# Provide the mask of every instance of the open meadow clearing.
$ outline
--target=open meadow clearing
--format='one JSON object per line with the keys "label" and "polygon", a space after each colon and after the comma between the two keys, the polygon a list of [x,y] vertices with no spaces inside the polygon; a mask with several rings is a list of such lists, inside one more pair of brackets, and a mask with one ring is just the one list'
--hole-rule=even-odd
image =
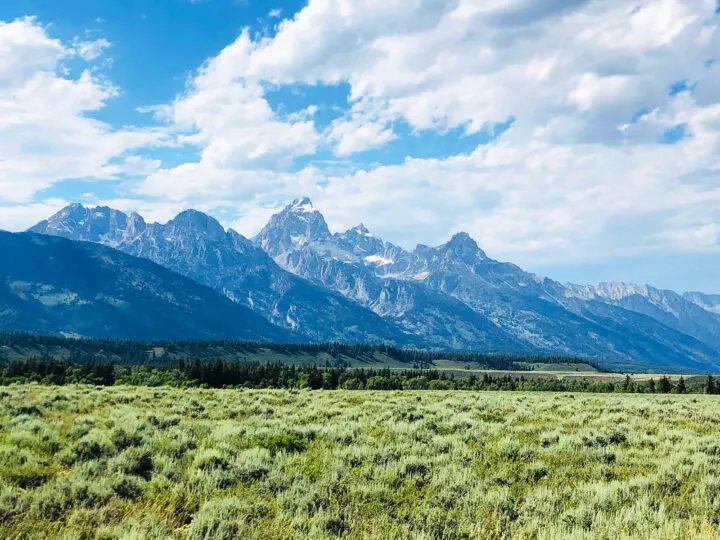
{"label": "open meadow clearing", "polygon": [[0,538],[8,538],[440,538],[613,538],[621,536],[651,538],[716,537],[720,518],[720,432],[717,395],[640,395],[495,392],[226,390],[75,386],[54,387],[31,384],[0,387]]}

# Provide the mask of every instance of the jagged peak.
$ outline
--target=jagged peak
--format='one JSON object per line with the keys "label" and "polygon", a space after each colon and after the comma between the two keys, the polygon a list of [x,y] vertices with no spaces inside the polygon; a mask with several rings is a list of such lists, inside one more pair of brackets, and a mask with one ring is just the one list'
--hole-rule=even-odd
{"label": "jagged peak", "polygon": [[100,214],[108,216],[112,214],[121,215],[126,215],[121,211],[104,205],[88,206],[76,202],[65,207],[54,215],[51,219],[56,217],[76,215],[88,215],[92,212],[94,216]]}
{"label": "jagged peak", "polygon": [[612,295],[624,295],[626,296],[636,294],[646,295],[653,288],[648,285],[642,285],[634,283],[617,281],[613,281],[609,282],[599,282],[593,287],[596,291]]}
{"label": "jagged peak", "polygon": [[457,247],[461,246],[465,249],[469,249],[479,251],[481,251],[477,243],[467,232],[462,231],[454,234],[453,235],[446,245],[446,246],[451,247]]}
{"label": "jagged peak", "polygon": [[452,235],[451,240],[450,238],[450,243],[460,243],[458,242],[467,243],[472,243],[477,245],[474,239],[467,232],[461,231]]}
{"label": "jagged peak", "polygon": [[48,219],[51,220],[64,217],[84,215],[90,209],[85,207],[80,203],[72,203],[63,208]]}
{"label": "jagged peak", "polygon": [[285,210],[294,212],[303,213],[316,212],[311,200],[307,197],[301,197],[303,198],[298,198],[292,201],[292,203],[285,208]]}
{"label": "jagged peak", "polygon": [[467,232],[462,231],[454,234],[446,244],[440,247],[441,250],[448,251],[464,255],[472,255],[474,259],[475,257],[487,258],[487,257],[483,250],[479,247],[477,243]]}
{"label": "jagged peak", "polygon": [[181,212],[172,220],[167,224],[170,226],[188,226],[194,229],[201,230],[216,235],[224,234],[225,231],[222,225],[214,218],[203,212],[193,209],[188,209]]}
{"label": "jagged peak", "polygon": [[359,224],[353,227],[346,232],[353,232],[362,236],[366,236],[371,237],[373,236],[370,232],[368,228],[362,223],[359,223]]}

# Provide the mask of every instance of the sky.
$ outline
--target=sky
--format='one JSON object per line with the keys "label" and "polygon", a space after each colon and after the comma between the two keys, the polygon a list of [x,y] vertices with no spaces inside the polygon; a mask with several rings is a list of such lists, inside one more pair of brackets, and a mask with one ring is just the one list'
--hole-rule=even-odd
{"label": "sky", "polygon": [[404,247],[441,244],[458,231],[468,231],[489,256],[559,280],[579,283],[626,281],[684,290],[720,291],[720,3],[716,0],[276,0],[16,0],[0,3],[0,228],[21,231],[71,202],[111,206],[163,222],[189,207],[205,211],[251,238],[270,217],[295,197],[309,196],[335,232],[363,222],[375,234]]}

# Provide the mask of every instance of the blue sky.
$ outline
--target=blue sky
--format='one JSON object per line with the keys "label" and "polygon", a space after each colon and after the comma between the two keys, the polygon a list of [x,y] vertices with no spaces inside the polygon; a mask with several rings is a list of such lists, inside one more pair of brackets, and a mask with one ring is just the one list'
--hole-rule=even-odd
{"label": "blue sky", "polygon": [[275,210],[295,197],[309,195],[336,231],[364,221],[376,234],[407,247],[440,243],[459,230],[467,230],[490,255],[562,281],[587,282],[619,280],[720,293],[716,270],[720,261],[720,70],[715,57],[720,48],[718,5],[708,0],[575,1],[545,0],[336,0],[268,3],[251,0],[81,1],[20,0],[0,4],[0,228],[22,230],[68,203],[106,204],[164,221],[188,206],[206,211],[251,237]]}

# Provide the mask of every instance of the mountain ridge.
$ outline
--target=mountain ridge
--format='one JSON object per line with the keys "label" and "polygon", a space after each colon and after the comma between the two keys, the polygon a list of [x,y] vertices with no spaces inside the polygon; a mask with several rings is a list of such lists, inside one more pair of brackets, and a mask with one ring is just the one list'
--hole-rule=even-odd
{"label": "mountain ridge", "polygon": [[[717,357],[713,330],[691,329],[651,309],[589,292],[589,286],[567,285],[526,272],[514,264],[492,260],[465,231],[456,233],[443,245],[432,247],[420,244],[411,252],[375,236],[363,223],[342,232],[331,232],[322,214],[316,210],[308,197],[298,198],[274,215],[256,236],[250,240],[199,211],[183,212],[165,224],[147,224],[137,215],[123,217],[104,206],[89,210],[75,204],[30,229],[105,243],[137,256],[145,257],[208,285],[288,329],[297,331],[301,323],[294,319],[306,299],[295,298],[290,308],[276,310],[282,301],[268,291],[298,279],[313,291],[322,291],[359,308],[343,320],[329,314],[321,320],[325,329],[339,326],[362,313],[368,326],[378,330],[354,332],[355,339],[384,341],[405,345],[463,350],[534,351],[563,354],[581,354],[594,358],[612,357],[618,363],[652,362],[672,365],[714,363]],[[715,317],[696,303],[683,299],[697,318],[706,313],[711,327]],[[255,270],[275,276],[271,279],[244,279]],[[316,309],[304,314],[304,322],[323,310]],[[309,339],[324,339],[323,335],[310,333]],[[347,333],[335,332],[341,340],[348,340]],[[243,275],[242,283],[229,275]]]}
{"label": "mountain ridge", "polygon": [[[186,210],[165,224],[151,223],[134,235],[128,235],[127,229],[115,229],[105,233],[107,224],[99,224],[97,232],[92,227],[98,222],[97,209],[83,208],[86,218],[78,219],[80,209],[73,207],[71,223],[77,223],[75,229],[61,224],[71,212],[63,210],[33,227],[29,231],[59,235],[74,240],[99,241],[135,256],[146,258],[214,289],[261,314],[272,323],[292,331],[305,338],[322,341],[337,341],[398,342],[411,345],[416,341],[374,313],[333,292],[315,286],[309,282],[282,269],[266,253],[236,231],[230,229],[226,231],[217,220],[197,210]],[[99,207],[108,222],[113,214],[112,208]]]}

